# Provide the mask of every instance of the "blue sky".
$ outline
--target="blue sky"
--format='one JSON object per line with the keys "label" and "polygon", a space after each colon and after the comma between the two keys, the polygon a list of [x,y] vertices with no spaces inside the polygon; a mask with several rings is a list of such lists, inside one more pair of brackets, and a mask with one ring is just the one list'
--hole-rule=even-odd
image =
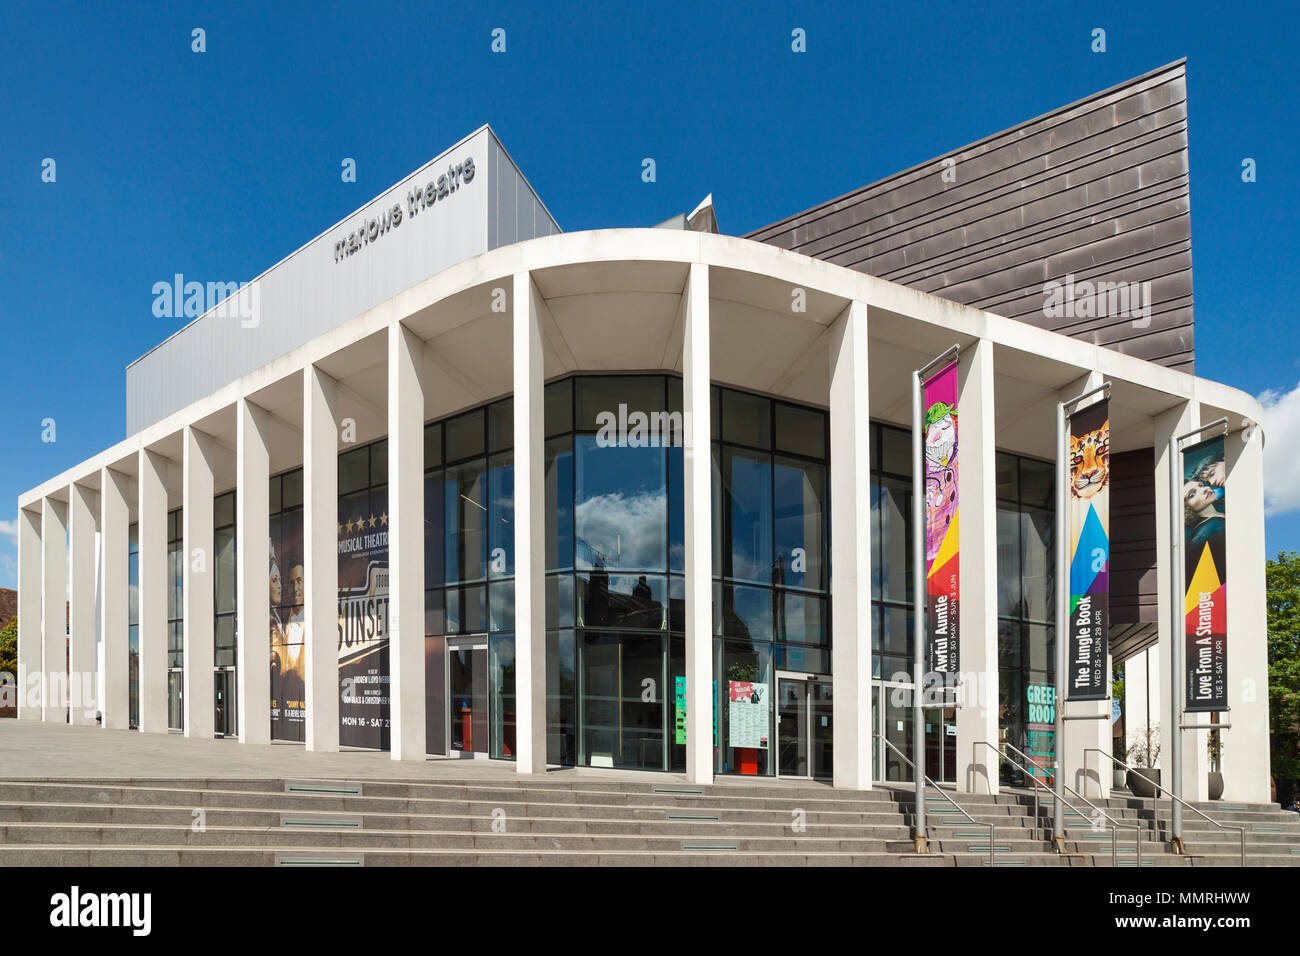
{"label": "blue sky", "polygon": [[[1300,365],[1294,287],[1299,209],[1294,41],[1300,21],[1294,4],[1062,4],[745,4],[744,11],[698,3],[612,4],[330,4],[317,2],[218,7],[8,3],[0,36],[0,321],[7,353],[0,477],[0,586],[13,586],[17,494],[124,437],[124,367],[181,324],[152,316],[152,285],[173,275],[247,281],[445,147],[490,121],[564,230],[657,223],[713,192],[723,232],[744,232],[1184,56],[1188,71],[1197,372],[1275,401],[1269,428],[1269,553],[1300,546],[1300,468],[1284,450],[1300,438]],[[657,183],[640,182],[641,159],[656,158]],[[357,183],[340,181],[342,158],[356,158]],[[1241,182],[1242,158],[1257,160],[1257,182]],[[789,50],[794,27],[807,33],[807,54]],[[506,54],[489,51],[495,27],[506,29]],[[1107,52],[1090,50],[1093,28],[1107,30]],[[190,50],[194,27],[206,30],[207,53]],[[56,420],[56,442],[41,442],[42,419]],[[56,183],[40,181],[45,157],[56,160]]]}

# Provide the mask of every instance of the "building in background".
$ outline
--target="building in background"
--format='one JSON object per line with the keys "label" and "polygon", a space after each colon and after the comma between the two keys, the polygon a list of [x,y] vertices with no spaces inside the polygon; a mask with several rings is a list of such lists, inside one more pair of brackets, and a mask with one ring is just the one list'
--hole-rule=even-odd
{"label": "building in background", "polygon": [[[1109,792],[1109,701],[1081,702],[1064,740],[1055,740],[1055,403],[1109,382],[1109,426],[1093,475],[1110,494],[1108,643],[1114,661],[1182,638],[1183,622],[1171,619],[1171,482],[1170,438],[1222,417],[1229,433],[1218,494],[1232,498],[1231,527],[1216,570],[1233,581],[1224,654],[1232,719],[1220,761],[1231,800],[1268,800],[1267,698],[1240,689],[1266,686],[1260,408],[1248,394],[1194,376],[1184,80],[1180,62],[742,238],[718,235],[711,201],[662,227],[562,234],[489,128],[480,129],[186,326],[128,369],[128,438],[19,497],[22,677],[55,687],[65,668],[41,622],[71,589],[71,674],[93,671],[105,727],[387,750],[396,758],[512,758],[523,773],[551,764],[764,776],[825,777],[852,789],[909,775],[882,739],[912,753],[911,372],[958,344],[953,390],[959,439],[942,460],[961,507],[947,545],[961,550],[960,706],[925,711],[929,775],[980,792],[1013,782],[989,747],[1026,751],[1045,767],[1059,754],[1071,786]],[[1186,747],[1184,795],[1205,798],[1209,769],[1204,746]],[[63,720],[51,694],[24,697],[23,717]]]}

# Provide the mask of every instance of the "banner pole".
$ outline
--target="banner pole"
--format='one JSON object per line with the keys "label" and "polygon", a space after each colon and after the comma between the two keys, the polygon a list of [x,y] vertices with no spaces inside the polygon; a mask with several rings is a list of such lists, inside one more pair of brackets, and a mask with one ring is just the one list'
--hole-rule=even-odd
{"label": "banner pole", "polygon": [[926,763],[924,713],[922,706],[922,691],[928,617],[926,603],[927,594],[925,568],[926,558],[925,499],[922,412],[923,401],[920,369],[912,374],[912,407],[913,529],[912,540],[913,550],[914,626],[913,630],[914,682],[912,705],[915,791],[915,819],[914,846],[917,853],[928,852],[925,794]]}
{"label": "banner pole", "polygon": [[1055,618],[1055,665],[1053,773],[1053,840],[1060,853],[1064,847],[1063,770],[1061,758],[1064,732],[1064,692],[1066,684],[1069,576],[1068,569],[1068,549],[1069,525],[1067,484],[1069,480],[1069,463],[1066,450],[1066,403],[1058,402],[1056,411],[1056,569]]}
{"label": "banner pole", "polygon": [[1170,757],[1171,780],[1167,784],[1171,798],[1171,824],[1170,841],[1174,852],[1182,853],[1182,820],[1181,753],[1182,733],[1179,728],[1179,715],[1181,704],[1181,647],[1184,639],[1183,578],[1181,543],[1184,530],[1182,507],[1182,462],[1178,435],[1170,438],[1169,450],[1170,470],[1170,611],[1170,701],[1169,708],[1171,752]]}

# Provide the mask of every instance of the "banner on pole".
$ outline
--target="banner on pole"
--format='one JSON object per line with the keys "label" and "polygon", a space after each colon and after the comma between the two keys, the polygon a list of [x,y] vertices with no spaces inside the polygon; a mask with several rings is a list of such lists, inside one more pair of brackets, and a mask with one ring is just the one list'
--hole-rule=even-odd
{"label": "banner on pole", "polygon": [[960,585],[959,565],[957,363],[955,359],[925,380],[922,391],[924,449],[926,540],[927,648],[927,672],[955,676],[959,669],[959,619]]}
{"label": "banner on pole", "polygon": [[1186,710],[1211,712],[1227,710],[1226,599],[1226,519],[1224,437],[1220,435],[1184,450],[1182,454],[1183,479],[1182,494],[1184,521],[1185,601],[1185,688]]}
{"label": "banner on pole", "polygon": [[1109,618],[1109,400],[1103,399],[1071,415],[1069,426],[1069,495],[1068,499],[1069,569],[1069,628],[1066,700],[1105,700],[1110,694],[1106,685]]}

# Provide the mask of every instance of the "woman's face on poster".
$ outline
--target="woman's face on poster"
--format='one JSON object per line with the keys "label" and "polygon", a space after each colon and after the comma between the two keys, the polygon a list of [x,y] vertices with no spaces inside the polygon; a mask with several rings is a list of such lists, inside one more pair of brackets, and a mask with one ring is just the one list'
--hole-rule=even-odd
{"label": "woman's face on poster", "polygon": [[270,573],[270,597],[272,605],[277,605],[281,604],[282,596],[282,582],[278,568],[275,564],[272,563]]}
{"label": "woman's face on poster", "polygon": [[1216,460],[1208,465],[1202,470],[1201,477],[1202,481],[1212,486],[1219,487],[1223,487],[1226,480],[1226,468],[1224,460]]}
{"label": "woman's face on poster", "polygon": [[1200,512],[1214,504],[1216,500],[1216,495],[1212,486],[1198,480],[1185,481],[1183,493],[1185,505],[1193,511]]}

